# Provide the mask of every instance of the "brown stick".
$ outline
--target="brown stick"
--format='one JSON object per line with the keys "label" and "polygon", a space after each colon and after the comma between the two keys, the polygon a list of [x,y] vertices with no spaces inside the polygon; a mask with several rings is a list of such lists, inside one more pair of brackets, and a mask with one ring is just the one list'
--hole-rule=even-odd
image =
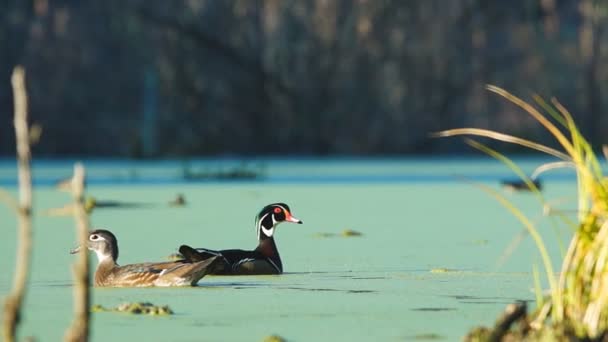
{"label": "brown stick", "polygon": [[492,331],[487,341],[502,341],[502,339],[509,330],[512,324],[517,321],[525,317],[527,310],[527,306],[525,302],[520,302],[514,303],[508,305],[502,315],[498,318]]}
{"label": "brown stick", "polygon": [[14,124],[16,136],[16,144],[18,164],[19,199],[16,209],[18,220],[18,242],[13,290],[6,299],[4,309],[3,332],[4,341],[10,342],[15,341],[17,328],[20,321],[22,305],[26,292],[26,287],[28,279],[32,241],[32,225],[31,221],[32,201],[32,186],[30,165],[31,155],[29,141],[29,130],[27,122],[27,95],[25,83],[25,69],[18,65],[13,71],[11,79],[14,99]]}
{"label": "brown stick", "polygon": [[74,174],[72,180],[72,192],[74,200],[74,217],[76,225],[76,233],[78,237],[79,244],[82,248],[77,261],[73,268],[75,281],[74,296],[74,306],[75,316],[72,325],[66,333],[65,340],[70,342],[75,341],[87,341],[89,336],[90,305],[89,282],[89,273],[88,252],[86,247],[89,233],[89,225],[88,216],[84,207],[84,186],[85,170],[82,164],[78,163],[74,166]]}

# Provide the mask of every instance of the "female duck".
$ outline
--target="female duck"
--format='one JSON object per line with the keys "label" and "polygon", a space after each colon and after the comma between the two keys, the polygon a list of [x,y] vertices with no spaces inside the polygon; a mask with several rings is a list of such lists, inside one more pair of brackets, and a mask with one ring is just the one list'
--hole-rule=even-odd
{"label": "female duck", "polygon": [[[217,258],[210,258],[197,262],[181,261],[133,264],[120,266],[116,263],[118,256],[118,246],[116,237],[110,231],[99,229],[90,232],[88,242],[86,247],[96,253],[99,262],[94,278],[94,285],[101,287],[134,287],[157,286],[179,286],[196,285],[198,281],[212,270]],[[70,252],[74,254],[81,250],[81,245]]]}
{"label": "female duck", "polygon": [[252,275],[281,274],[283,271],[281,260],[273,236],[275,230],[278,225],[283,222],[289,222],[302,224],[302,221],[292,216],[289,206],[283,203],[274,203],[264,207],[256,217],[255,222],[258,239],[258,246],[253,250],[246,250],[234,249],[217,251],[203,248],[193,248],[183,244],[178,251],[189,261],[194,262],[216,257],[220,259],[211,274],[232,275]]}

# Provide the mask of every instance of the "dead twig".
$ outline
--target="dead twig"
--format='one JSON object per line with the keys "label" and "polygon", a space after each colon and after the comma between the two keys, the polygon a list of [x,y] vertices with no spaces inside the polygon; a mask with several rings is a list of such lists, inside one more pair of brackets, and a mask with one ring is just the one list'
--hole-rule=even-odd
{"label": "dead twig", "polygon": [[9,342],[15,341],[17,328],[20,322],[22,305],[26,292],[26,287],[28,280],[32,241],[32,224],[31,220],[32,204],[32,185],[30,163],[31,157],[28,122],[27,94],[25,83],[25,69],[18,65],[13,71],[11,79],[14,99],[14,121],[18,166],[19,200],[16,204],[10,196],[1,196],[10,204],[15,207],[18,218],[18,240],[13,288],[5,302],[3,325],[3,340]]}
{"label": "dead twig", "polygon": [[494,327],[487,341],[502,341],[502,339],[507,333],[511,327],[513,323],[525,317],[527,312],[527,306],[525,302],[520,302],[514,303],[508,305],[503,313],[496,322]]}
{"label": "dead twig", "polygon": [[79,254],[78,259],[73,268],[75,281],[74,294],[74,307],[75,315],[73,323],[66,333],[65,337],[66,341],[87,341],[89,334],[90,306],[88,253],[86,247],[89,230],[89,223],[88,216],[84,207],[84,188],[85,170],[82,164],[78,163],[74,167],[74,175],[72,179],[72,193],[74,201],[74,217],[76,225],[76,233],[79,244],[83,249]]}

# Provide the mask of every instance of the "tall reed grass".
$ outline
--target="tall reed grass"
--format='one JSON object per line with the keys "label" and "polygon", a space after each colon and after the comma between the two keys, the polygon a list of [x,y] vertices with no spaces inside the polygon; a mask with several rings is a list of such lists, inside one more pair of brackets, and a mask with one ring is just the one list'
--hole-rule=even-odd
{"label": "tall reed grass", "polygon": [[[548,327],[557,326],[580,338],[596,339],[607,335],[608,321],[608,180],[604,177],[600,163],[590,144],[581,134],[571,114],[554,98],[549,103],[537,96],[534,97],[535,106],[498,87],[488,85],[489,90],[507,99],[519,107],[547,130],[557,142],[559,148],[554,148],[526,139],[490,130],[471,128],[452,129],[436,133],[438,137],[460,136],[460,135],[484,137],[519,145],[556,157],[558,161],[540,166],[534,174],[534,178],[541,173],[555,168],[570,167],[575,170],[577,179],[577,220],[573,221],[565,216],[560,217],[563,224],[572,226],[574,232],[562,262],[560,272],[556,273],[546,247],[546,243],[540,235],[537,227],[517,208],[499,193],[488,187],[483,187],[520,220],[532,237],[542,258],[545,276],[550,288],[550,296],[546,302],[541,294],[537,293],[538,309],[533,313],[531,328],[538,330]],[[532,189],[543,205],[547,203],[528,176],[514,163],[502,154],[472,139],[467,139],[470,145],[502,161],[510,168]],[[534,271],[536,282],[539,290],[538,272]]]}

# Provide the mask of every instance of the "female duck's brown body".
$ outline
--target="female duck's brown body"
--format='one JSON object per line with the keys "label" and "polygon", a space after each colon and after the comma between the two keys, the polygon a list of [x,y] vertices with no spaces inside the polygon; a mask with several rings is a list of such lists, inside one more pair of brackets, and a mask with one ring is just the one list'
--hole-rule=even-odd
{"label": "female duck's brown body", "polygon": [[194,286],[203,277],[208,273],[210,264],[216,260],[209,259],[204,262],[190,263],[184,262],[146,263],[120,266],[115,263],[108,261],[99,264],[94,277],[94,282],[95,286],[104,287],[108,286],[125,287],[160,286]]}
{"label": "female duck's brown body", "polygon": [[238,249],[222,250],[213,250],[202,248],[193,248],[186,245],[182,245],[179,250],[186,260],[193,262],[204,260],[215,257],[219,259],[211,274],[230,275],[252,275],[281,274],[283,271],[283,266],[281,260],[273,235],[277,225],[283,222],[289,222],[301,224],[302,221],[292,216],[290,210],[289,206],[283,203],[276,203],[265,206],[256,217],[256,228],[258,236],[258,246],[253,250],[242,250]]}
{"label": "female duck's brown body", "polygon": [[[155,286],[180,286],[195,285],[198,281],[212,270],[217,258],[210,258],[203,261],[195,262],[184,261],[133,264],[120,266],[116,263],[118,256],[118,247],[116,238],[112,233],[106,230],[95,230],[90,233],[87,248],[96,252],[99,262],[94,278],[94,285],[102,287],[132,287]],[[78,252],[81,247],[77,247],[72,253]]]}

